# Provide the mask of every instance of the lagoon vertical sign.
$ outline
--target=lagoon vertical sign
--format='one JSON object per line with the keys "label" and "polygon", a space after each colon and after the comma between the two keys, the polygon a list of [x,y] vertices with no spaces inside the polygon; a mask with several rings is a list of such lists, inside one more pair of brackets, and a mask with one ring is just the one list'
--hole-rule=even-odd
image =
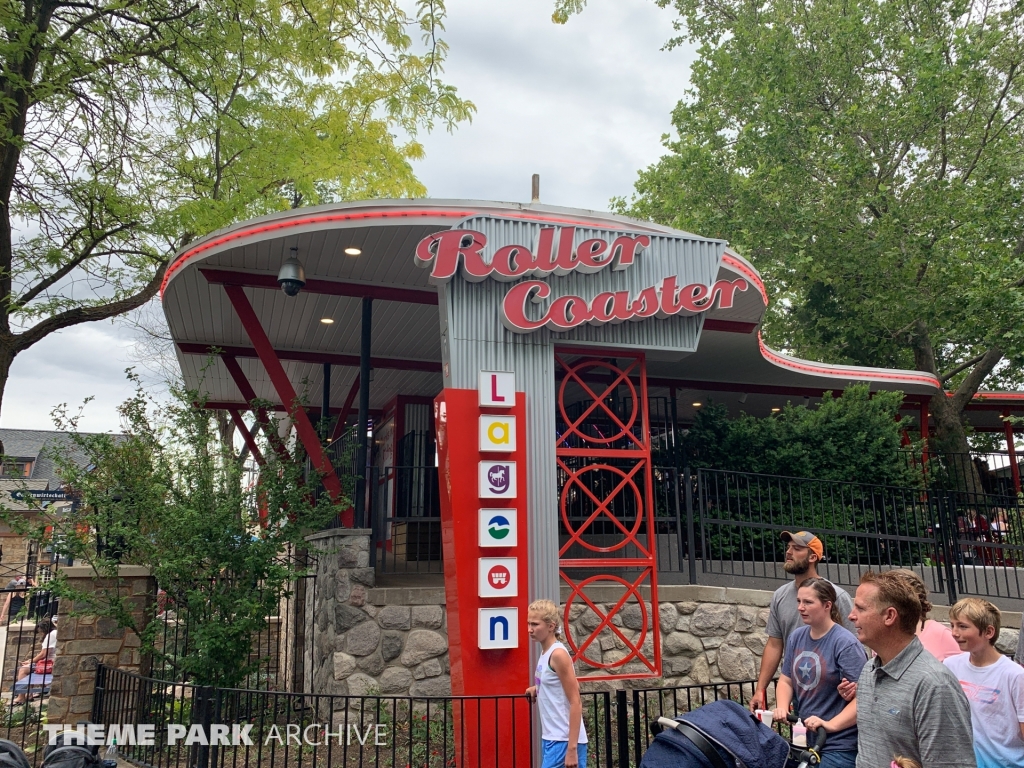
{"label": "lagoon vertical sign", "polygon": [[[478,390],[445,388],[435,401],[447,616],[452,689],[455,695],[520,696],[530,683],[529,645],[525,625],[528,591],[526,516],[527,461],[525,426],[525,393],[515,391],[514,372],[480,371]],[[530,708],[525,699],[483,700],[479,710],[454,713],[460,753],[467,757],[460,766],[476,764],[501,767],[528,759]],[[513,720],[521,725],[514,735],[516,747],[511,749]]]}

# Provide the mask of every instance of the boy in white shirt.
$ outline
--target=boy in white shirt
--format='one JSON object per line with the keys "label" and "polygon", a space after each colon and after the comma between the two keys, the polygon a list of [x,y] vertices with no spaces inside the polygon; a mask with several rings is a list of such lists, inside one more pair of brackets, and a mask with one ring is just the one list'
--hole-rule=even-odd
{"label": "boy in white shirt", "polygon": [[1000,653],[995,646],[1000,630],[1000,612],[992,603],[978,598],[965,598],[956,603],[949,612],[953,637],[965,653],[950,657],[943,662],[959,680],[970,705],[976,757],[978,768],[1024,768],[1024,669]]}

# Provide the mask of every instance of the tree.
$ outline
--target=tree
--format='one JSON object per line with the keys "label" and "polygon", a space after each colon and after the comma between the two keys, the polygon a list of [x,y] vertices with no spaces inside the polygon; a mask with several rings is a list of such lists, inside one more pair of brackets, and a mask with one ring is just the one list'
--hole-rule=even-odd
{"label": "tree", "polygon": [[[320,0],[86,0],[14,0],[0,9],[5,34],[0,45],[0,403],[14,357],[52,333],[80,323],[109,318],[141,306],[157,293],[170,255],[196,238],[240,219],[290,207],[356,197],[423,195],[408,161],[423,154],[415,133],[440,123],[449,128],[470,117],[474,108],[438,79],[447,48],[437,35],[443,28],[444,0],[418,0],[412,17],[397,0],[357,0],[341,4]],[[417,54],[408,33],[415,28],[423,35],[425,49]]]}
{"label": "tree", "polygon": [[53,454],[65,489],[77,498],[77,511],[67,515],[41,513],[37,523],[27,522],[21,514],[0,509],[0,515],[16,530],[82,565],[90,565],[103,577],[116,580],[119,563],[148,566],[165,595],[161,598],[187,636],[188,651],[163,642],[162,618],[140,625],[131,613],[131,590],[108,589],[97,595],[76,590],[59,569],[45,587],[51,594],[114,621],[140,638],[142,651],[153,655],[163,675],[204,685],[238,686],[262,664],[253,640],[263,633],[295,580],[307,574],[308,565],[288,555],[304,545],[304,535],[323,529],[348,500],[331,501],[327,493],[315,498],[304,481],[304,457],[300,447],[272,449],[263,443],[264,464],[257,487],[247,487],[234,451],[221,439],[213,412],[204,409],[198,393],[176,390],[168,403],[155,405],[135,375],[136,393],[119,408],[124,434],[84,434],[77,431],[77,417],[64,407],[55,410],[55,426],[70,434],[70,443]]}
{"label": "tree", "polygon": [[[844,363],[908,367],[937,375],[946,389],[929,407],[937,431],[932,450],[967,452],[963,410],[982,384],[1018,384],[1024,355],[1024,205],[1024,4],[975,0],[891,3],[884,0],[752,2],[748,0],[657,0],[679,12],[682,35],[669,43],[698,45],[689,91],[673,112],[674,137],[666,139],[667,155],[640,174],[632,201],[616,200],[616,210],[729,241],[765,274],[777,299],[765,318],[766,341],[808,357]],[[561,12],[578,11],[582,0],[564,0]]]}

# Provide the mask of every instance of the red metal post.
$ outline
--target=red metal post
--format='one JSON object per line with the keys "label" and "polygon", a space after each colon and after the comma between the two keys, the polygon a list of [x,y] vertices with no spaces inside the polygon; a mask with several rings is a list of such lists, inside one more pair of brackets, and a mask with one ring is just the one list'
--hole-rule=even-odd
{"label": "red metal post", "polygon": [[[243,289],[239,286],[225,285],[224,289],[242,323],[282,402],[291,409],[291,414],[295,424],[297,433],[311,459],[313,465],[321,476],[321,481],[333,500],[339,500],[343,495],[341,485],[324,451],[316,430],[299,404],[297,396],[291,383]],[[353,523],[352,509],[342,512],[342,526],[351,527]]]}
{"label": "red metal post", "polygon": [[[1019,468],[1014,441],[1014,431],[1012,422],[1008,418],[1004,418],[1004,426],[1011,471],[1015,492],[1021,494],[1021,481]],[[1006,412],[1003,417],[1010,416]]]}
{"label": "red metal post", "polygon": [[[222,360],[243,397],[250,407],[253,402],[259,399],[247,379],[236,359],[230,356],[222,356]],[[266,435],[268,440],[278,455],[283,458],[287,458],[288,454],[279,437],[270,426],[270,418],[266,408],[260,407],[254,410],[257,422]]]}
{"label": "red metal post", "polygon": [[346,421],[359,388],[360,380],[359,374],[357,373],[343,406],[337,422],[329,441],[333,442],[338,439],[344,431]]}
{"label": "red metal post", "polygon": [[258,465],[262,466],[265,465],[265,460],[256,442],[252,433],[245,424],[240,413],[237,409],[229,409],[229,412],[236,427],[242,436],[245,443],[249,449]]}

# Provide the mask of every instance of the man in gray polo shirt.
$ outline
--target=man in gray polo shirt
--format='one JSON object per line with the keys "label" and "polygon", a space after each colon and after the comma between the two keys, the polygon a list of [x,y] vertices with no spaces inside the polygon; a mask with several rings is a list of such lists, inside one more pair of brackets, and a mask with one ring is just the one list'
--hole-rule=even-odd
{"label": "man in gray polo shirt", "polygon": [[[819,577],[815,566],[824,556],[823,544],[818,537],[807,531],[792,532],[783,531],[781,537],[786,543],[784,570],[793,576],[793,580],[775,591],[770,603],[766,631],[768,638],[762,657],[757,688],[749,703],[750,710],[766,709],[766,689],[776,672],[782,659],[785,645],[792,632],[804,625],[797,609],[797,590],[808,579]],[[854,628],[847,618],[853,606],[849,593],[833,583],[837,597],[837,608],[846,628],[853,632]]]}
{"label": "man in gray polo shirt", "polygon": [[858,639],[877,654],[862,670],[856,695],[857,705],[858,749],[857,768],[876,768],[889,765],[896,754],[912,758],[928,768],[976,768],[969,704],[956,677],[922,646],[914,633],[922,614],[912,574],[895,570],[882,573],[867,572],[861,578],[850,617],[857,630]]}

